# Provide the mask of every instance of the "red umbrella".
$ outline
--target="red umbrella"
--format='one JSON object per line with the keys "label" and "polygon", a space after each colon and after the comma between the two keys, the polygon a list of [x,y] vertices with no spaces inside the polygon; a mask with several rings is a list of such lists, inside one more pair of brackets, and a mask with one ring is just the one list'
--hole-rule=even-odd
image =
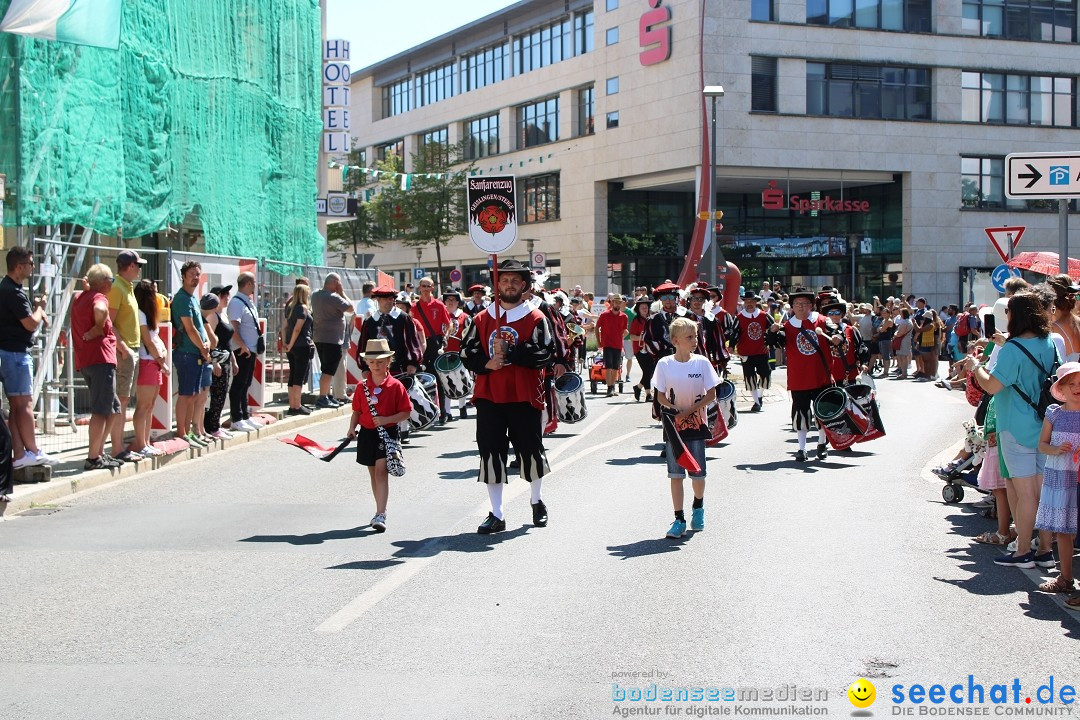
{"label": "red umbrella", "polygon": [[[1050,276],[1060,274],[1059,254],[1052,252],[1041,252],[1030,251],[1019,253],[1007,262],[1008,266]],[[1068,275],[1075,280],[1080,278],[1080,260],[1068,258]]]}

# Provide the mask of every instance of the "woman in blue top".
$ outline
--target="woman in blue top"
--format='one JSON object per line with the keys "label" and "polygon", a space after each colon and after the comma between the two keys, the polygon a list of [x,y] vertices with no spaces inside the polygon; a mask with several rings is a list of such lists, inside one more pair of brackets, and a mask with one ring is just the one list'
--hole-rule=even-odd
{"label": "woman in blue top", "polygon": [[1045,456],[1037,451],[1043,421],[1018,389],[1036,404],[1039,400],[1044,382],[1054,368],[1057,351],[1050,337],[1049,319],[1043,304],[1033,292],[1019,292],[1009,299],[1007,310],[1009,340],[999,349],[993,372],[988,372],[984,364],[977,365],[973,372],[980,386],[995,397],[998,439],[1003,474],[1015,497],[1015,503],[1010,499],[1018,535],[1016,554],[995,559],[996,564],[1032,569],[1036,564],[1030,547],[1041,487]]}

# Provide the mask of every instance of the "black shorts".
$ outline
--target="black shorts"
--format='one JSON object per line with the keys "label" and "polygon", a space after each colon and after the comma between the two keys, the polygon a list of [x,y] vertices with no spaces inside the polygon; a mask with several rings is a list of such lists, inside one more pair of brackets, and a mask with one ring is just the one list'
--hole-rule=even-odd
{"label": "black shorts", "polygon": [[321,373],[332,376],[336,373],[342,357],[342,347],[340,344],[328,343],[315,343],[320,363]]}
{"label": "black shorts", "polygon": [[288,386],[302,386],[306,384],[308,378],[311,361],[311,353],[308,346],[296,349],[287,353],[287,357],[289,365]]}
{"label": "black shorts", "polygon": [[603,360],[605,369],[612,370],[616,370],[620,368],[622,360],[622,352],[621,348],[605,348],[603,350]]}
{"label": "black shorts", "polygon": [[[357,427],[357,445],[356,460],[358,464],[370,467],[375,466],[377,461],[386,457],[386,449],[377,429],[369,429],[362,427]],[[384,427],[388,436],[392,439],[398,439],[398,429],[396,425]]]}

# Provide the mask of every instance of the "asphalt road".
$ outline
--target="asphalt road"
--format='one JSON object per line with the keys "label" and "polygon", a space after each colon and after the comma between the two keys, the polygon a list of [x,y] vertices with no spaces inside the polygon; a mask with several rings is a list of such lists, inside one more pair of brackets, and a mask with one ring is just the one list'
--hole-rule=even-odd
{"label": "asphalt road", "polygon": [[[848,717],[847,686],[861,676],[878,685],[874,716],[889,716],[892,685],[966,683],[969,674],[987,686],[1019,679],[1026,694],[1055,674],[1057,684],[1080,685],[1080,617],[1034,589],[1038,575],[993,565],[994,550],[968,539],[993,526],[965,504],[946,507],[928,467],[951,456],[970,410],[961,396],[923,383],[880,382],[887,437],[823,462],[795,463],[786,401],[770,402],[761,415],[744,415],[724,446],[708,451],[707,528],[680,541],[662,539],[672,517],[657,428],[632,396],[590,399],[587,421],[547,440],[553,473],[544,485],[551,524],[532,528],[527,484],[515,476],[506,493],[508,531],[487,538],[474,532],[488,509],[485,489],[477,482],[471,418],[417,437],[407,451],[408,475],[392,481],[387,533],[377,535],[366,525],[374,511],[366,472],[348,452],[328,465],[275,440],[261,441],[92,491],[0,524],[0,600],[7,630],[0,635],[0,718],[26,720],[149,718],[606,718],[632,708],[688,717],[749,708],[787,708],[784,701],[635,703],[616,699],[632,687],[786,688],[817,693],[820,701],[799,706]],[[344,435],[344,419],[308,428],[307,436],[328,442]]]}

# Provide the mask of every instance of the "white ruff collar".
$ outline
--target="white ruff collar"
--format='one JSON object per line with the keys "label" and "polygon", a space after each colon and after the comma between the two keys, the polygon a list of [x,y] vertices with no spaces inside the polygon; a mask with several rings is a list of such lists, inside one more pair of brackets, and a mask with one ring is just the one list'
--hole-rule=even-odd
{"label": "white ruff collar", "polygon": [[[402,314],[401,310],[397,307],[393,307],[387,315],[392,319],[396,319],[400,315]],[[374,321],[379,322],[382,316],[378,309],[372,311],[371,317]]]}
{"label": "white ruff collar", "polygon": [[[791,316],[788,322],[794,327],[798,328],[802,328],[802,321],[795,316]],[[813,325],[818,321],[819,315],[817,312],[812,312],[808,318],[809,324]]]}
{"label": "white ruff collar", "polygon": [[[508,310],[500,308],[499,320],[503,322],[513,323],[521,319],[534,309],[527,303],[522,303],[517,306]],[[495,312],[496,306],[493,302],[485,311],[494,319],[496,318]]]}
{"label": "white ruff collar", "polygon": [[758,317],[762,312],[759,308],[755,308],[755,312],[752,314],[748,314],[745,308],[738,313],[744,317],[752,319]]}

